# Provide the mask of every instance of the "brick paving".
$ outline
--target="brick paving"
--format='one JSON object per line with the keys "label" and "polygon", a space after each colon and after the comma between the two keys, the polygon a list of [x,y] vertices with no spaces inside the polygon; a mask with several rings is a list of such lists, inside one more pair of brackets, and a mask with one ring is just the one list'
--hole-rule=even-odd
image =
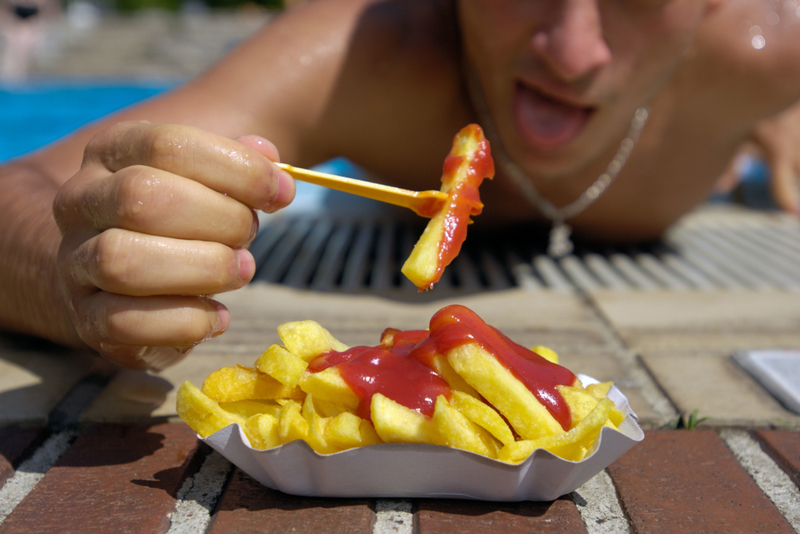
{"label": "brick paving", "polygon": [[793,529],[740,465],[714,431],[706,430],[689,431],[648,431],[645,440],[607,469],[618,491],[625,510],[636,532],[645,533],[701,532],[710,533],[792,533]]}
{"label": "brick paving", "polygon": [[349,499],[330,499],[295,497],[276,491],[266,489],[247,475],[237,469],[221,501],[220,506],[210,530],[209,534],[249,533],[324,532],[334,534],[345,534],[353,532],[369,532],[374,519],[373,507],[369,500]]}
{"label": "brick paving", "polygon": [[[205,453],[186,426],[170,423],[158,425],[98,425],[85,431],[0,526],[0,533],[35,532],[168,532],[181,482],[196,472],[198,461]],[[781,534],[794,531],[713,430],[648,431],[645,441],[607,468],[630,526],[635,533],[718,532]],[[371,499],[324,499],[292,496],[266,489],[237,468],[220,492],[218,505],[211,515],[208,533],[247,532],[375,532],[377,502]],[[552,502],[497,503],[455,500],[416,499],[409,502],[414,519],[413,532],[425,533],[472,532],[541,532],[564,533],[604,532],[601,521],[585,526],[575,501],[582,499],[574,493]],[[757,430],[752,435],[770,445],[765,446],[789,466],[800,458],[800,441],[796,432],[787,430]],[[3,449],[23,450],[42,432],[30,429],[2,429]]]}
{"label": "brick paving", "polygon": [[46,432],[43,428],[0,428],[0,485],[14,474],[14,470],[20,459],[24,457],[33,448],[41,444],[45,436]]}
{"label": "brick paving", "polygon": [[465,532],[506,533],[520,533],[535,532],[559,534],[585,533],[586,530],[574,502],[568,497],[563,497],[552,502],[493,503],[456,500],[422,500],[417,503],[417,518],[420,534],[457,534]]}
{"label": "brick paving", "polygon": [[105,425],[92,427],[82,434],[0,526],[1,533],[58,532],[62,533],[109,532],[166,532],[169,527],[168,514],[174,510],[178,490],[191,469],[199,444],[194,433],[184,425],[165,424],[154,426]]}
{"label": "brick paving", "polygon": [[800,482],[800,433],[781,430],[774,430],[760,429],[755,432],[755,437],[761,442],[762,447],[791,478],[796,485]]}

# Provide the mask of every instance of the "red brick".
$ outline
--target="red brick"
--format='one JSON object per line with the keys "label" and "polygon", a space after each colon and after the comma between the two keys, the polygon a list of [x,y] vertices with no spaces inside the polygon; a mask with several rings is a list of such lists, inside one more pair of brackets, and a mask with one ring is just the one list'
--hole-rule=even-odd
{"label": "red brick", "polygon": [[616,486],[624,507],[637,534],[689,532],[718,533],[765,533],[774,534],[795,532],[753,481],[715,432],[709,430],[685,431],[647,431],[645,439],[613,464],[607,470]]}
{"label": "red brick", "polygon": [[14,467],[18,465],[19,461],[30,452],[44,440],[46,433],[42,428],[2,428],[0,431],[0,486],[9,478],[14,474]]}
{"label": "red brick", "polygon": [[209,534],[248,533],[282,533],[290,532],[298,534],[307,533],[346,534],[371,533],[374,520],[374,516],[367,499],[347,499],[313,498],[294,496],[266,488],[237,468],[221,500],[219,510],[216,514]]}
{"label": "red brick", "polygon": [[104,425],[91,428],[74,443],[0,526],[0,533],[58,532],[63,533],[161,533],[169,528],[168,514],[174,510],[178,491],[199,450],[199,443],[194,432],[184,425],[164,424],[155,426],[135,425]]}
{"label": "red brick", "polygon": [[796,485],[800,485],[800,432],[784,430],[770,430],[763,429],[755,431],[755,436],[761,443],[762,447],[792,479]]}
{"label": "red brick", "polygon": [[585,533],[586,531],[574,502],[567,496],[552,502],[532,502],[504,503],[458,500],[420,500],[417,504],[418,509],[417,516],[420,534],[478,533],[493,532],[511,533],[515,532],[570,533]]}

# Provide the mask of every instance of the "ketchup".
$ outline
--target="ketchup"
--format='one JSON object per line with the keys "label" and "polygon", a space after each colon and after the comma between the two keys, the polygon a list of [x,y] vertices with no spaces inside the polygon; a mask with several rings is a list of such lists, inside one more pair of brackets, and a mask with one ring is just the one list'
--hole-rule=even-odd
{"label": "ketchup", "polygon": [[432,362],[433,358],[465,344],[476,343],[493,356],[528,388],[566,431],[571,425],[570,409],[557,389],[557,385],[573,385],[576,379],[572,372],[513,342],[496,329],[488,325],[476,314],[464,306],[452,305],[439,310],[430,320],[430,331],[419,330],[403,331],[388,329],[382,334],[382,344],[374,347],[358,346],[343,352],[332,351],[321,355],[311,362],[308,369],[313,373],[336,365],[344,380],[361,400],[356,414],[369,420],[372,395],[379,393],[411,409],[432,417],[438,394],[450,399],[452,390],[443,378],[434,371]]}
{"label": "ketchup", "polygon": [[[466,177],[447,190],[448,198],[444,211],[444,233],[439,243],[438,260],[435,276],[428,287],[420,287],[420,291],[430,288],[439,280],[444,269],[457,256],[466,237],[467,229],[471,216],[481,214],[483,206],[479,194],[479,186],[485,178],[493,178],[495,171],[489,143],[485,138],[482,129],[476,124],[470,124],[457,135],[479,139],[477,147],[472,154],[465,173]],[[442,183],[448,185],[455,181],[466,156],[451,154],[446,157],[443,167]]]}
{"label": "ketchup", "polygon": [[[365,419],[369,419],[372,395],[380,393],[400,404],[430,417],[433,415],[436,399],[440,394],[450,399],[452,391],[447,382],[430,367],[414,357],[414,350],[418,343],[427,337],[427,331],[413,331],[411,336],[404,336],[408,332],[399,332],[395,336],[393,346],[381,345],[374,347],[354,347],[342,353],[330,352],[322,355],[311,362],[308,369],[312,372],[318,372],[335,365],[343,379],[360,399],[356,414]],[[419,332],[425,336],[415,335]]]}

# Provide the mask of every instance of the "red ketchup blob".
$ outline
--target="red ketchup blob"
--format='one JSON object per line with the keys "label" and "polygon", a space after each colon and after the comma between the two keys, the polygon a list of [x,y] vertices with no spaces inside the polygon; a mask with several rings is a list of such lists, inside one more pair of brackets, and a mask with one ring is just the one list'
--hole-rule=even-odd
{"label": "red ketchup blob", "polygon": [[365,419],[370,419],[370,408],[372,396],[376,393],[380,393],[404,406],[430,417],[433,415],[436,399],[440,394],[450,399],[452,391],[447,382],[431,368],[413,356],[414,349],[418,343],[429,336],[427,331],[410,331],[394,334],[393,346],[381,345],[374,347],[354,347],[342,353],[332,352],[324,354],[312,361],[309,367],[310,372],[318,372],[335,365],[344,380],[359,398],[360,402],[356,414]]}
{"label": "red ketchup blob", "polygon": [[432,359],[464,344],[476,343],[492,355],[521,381],[567,431],[571,425],[570,409],[556,388],[557,385],[573,385],[577,379],[572,372],[513,342],[496,329],[488,325],[476,314],[464,306],[452,305],[442,309],[433,316],[430,322],[430,331],[419,330],[403,331],[388,329],[382,334],[382,344],[375,347],[354,347],[344,352],[329,352],[321,355],[312,361],[308,369],[313,374],[335,365],[345,381],[361,400],[357,412],[360,417],[369,419],[371,399],[375,393],[380,393],[400,404],[425,415],[432,416],[437,396],[441,394],[450,399],[452,391],[444,379],[433,370]]}

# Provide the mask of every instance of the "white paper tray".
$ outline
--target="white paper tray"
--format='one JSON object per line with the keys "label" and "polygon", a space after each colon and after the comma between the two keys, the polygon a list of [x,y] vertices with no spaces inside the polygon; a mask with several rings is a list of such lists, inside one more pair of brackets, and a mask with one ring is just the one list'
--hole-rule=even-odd
{"label": "white paper tray", "polygon": [[[265,486],[294,495],[333,497],[456,498],[496,501],[549,501],[575,490],[626,452],[644,437],[624,395],[613,386],[608,397],[628,415],[620,427],[620,433],[604,426],[593,451],[581,462],[569,462],[541,449],[536,451],[523,463],[512,465],[469,452],[448,447],[418,444],[383,444],[353,449],[329,455],[315,453],[304,441],[295,441],[264,451],[253,450],[239,425],[228,426],[203,440],[242,470]],[[578,375],[584,385],[596,381],[584,375]]]}

